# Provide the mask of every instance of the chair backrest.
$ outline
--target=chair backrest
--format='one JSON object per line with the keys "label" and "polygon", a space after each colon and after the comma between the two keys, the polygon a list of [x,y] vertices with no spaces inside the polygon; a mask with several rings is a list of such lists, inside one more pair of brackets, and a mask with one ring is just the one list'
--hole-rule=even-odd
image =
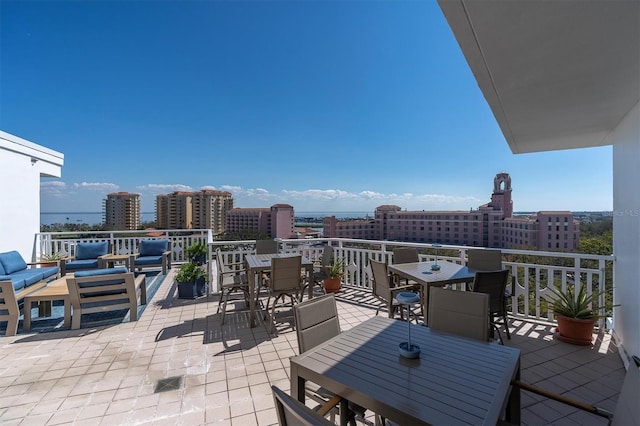
{"label": "chair backrest", "polygon": [[101,256],[105,255],[109,253],[109,244],[106,240],[101,242],[82,242],[77,244],[75,248],[75,260],[81,260],[96,259]]}
{"label": "chair backrest", "polygon": [[473,283],[473,292],[484,293],[489,294],[489,309],[491,313],[497,313],[502,314],[505,307],[505,292],[508,281],[509,272],[508,268],[503,270],[485,271],[480,271],[476,272]]}
{"label": "chair backrest", "polygon": [[330,265],[334,255],[333,248],[333,247],[329,245],[325,245],[323,249],[323,252],[321,260],[321,266],[323,267],[327,267]]}
{"label": "chair backrest", "polygon": [[217,251],[216,252],[217,274],[219,282],[221,282],[223,275],[224,272],[228,272],[229,268],[224,262],[223,256],[221,251],[219,248],[215,250]]}
{"label": "chair backrest", "polygon": [[494,271],[503,269],[502,266],[502,253],[500,250],[490,249],[469,249],[467,252],[467,267],[477,271]]}
{"label": "chair backrest", "polygon": [[460,335],[485,341],[489,341],[489,298],[488,294],[446,289],[437,287],[430,287],[427,324],[432,329]]}
{"label": "chair backrest", "polygon": [[417,248],[413,247],[397,247],[393,249],[393,264],[412,263],[419,262],[419,256]]}
{"label": "chair backrest", "polygon": [[279,245],[278,241],[272,240],[256,240],[255,246],[256,254],[274,254],[279,252]]}
{"label": "chair backrest", "polygon": [[285,292],[300,289],[302,285],[301,272],[301,256],[274,257],[271,260],[271,273],[269,283],[270,292]]}
{"label": "chair backrest", "polygon": [[321,426],[334,425],[333,423],[321,416],[321,415],[281,390],[276,385],[271,385],[279,426],[317,425]]}
{"label": "chair backrest", "polygon": [[638,397],[640,394],[640,373],[637,362],[640,362],[635,355],[630,361],[621,390],[619,394],[611,425],[636,425],[640,424],[640,406],[638,403]]}
{"label": "chair backrest", "polygon": [[391,287],[386,263],[370,259],[369,262],[373,277],[372,285],[373,289],[373,293],[377,298],[389,303],[391,299]]}
{"label": "chair backrest", "polygon": [[160,240],[160,239],[145,239],[140,241],[139,248],[139,252],[140,256],[162,256],[165,252],[169,250],[169,241],[164,239]]}
{"label": "chair backrest", "polygon": [[294,305],[293,309],[295,326],[299,349],[301,354],[327,340],[340,334],[340,325],[334,293],[321,296],[313,298],[298,304]]}

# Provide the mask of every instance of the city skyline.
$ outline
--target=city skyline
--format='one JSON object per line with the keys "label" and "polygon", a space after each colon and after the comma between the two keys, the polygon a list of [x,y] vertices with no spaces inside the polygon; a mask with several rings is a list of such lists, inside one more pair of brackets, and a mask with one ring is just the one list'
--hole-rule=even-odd
{"label": "city skyline", "polygon": [[42,179],[41,211],[100,211],[107,193],[121,191],[141,193],[142,211],[153,211],[155,196],[181,190],[221,189],[233,193],[235,207],[266,207],[279,203],[292,204],[297,211],[373,211],[378,205],[393,204],[408,210],[467,210],[489,202],[494,174],[504,172],[512,175],[514,211],[566,210],[575,211],[612,211],[612,147],[512,155],[436,2],[27,2],[1,2],[2,82],[0,129],[66,154],[61,179]]}

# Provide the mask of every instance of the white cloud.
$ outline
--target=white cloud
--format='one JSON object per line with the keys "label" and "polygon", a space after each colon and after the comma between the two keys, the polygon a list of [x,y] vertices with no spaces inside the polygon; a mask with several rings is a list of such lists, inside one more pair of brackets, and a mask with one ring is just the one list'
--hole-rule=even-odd
{"label": "white cloud", "polygon": [[65,195],[65,191],[67,187],[66,183],[61,181],[42,181],[40,185],[41,194],[50,196],[55,197],[61,197]]}
{"label": "white cloud", "polygon": [[146,191],[150,192],[154,194],[169,193],[179,191],[184,191],[191,192],[195,190],[191,186],[180,184],[148,184],[146,185],[137,186],[136,189],[142,191]]}
{"label": "white cloud", "polygon": [[102,183],[84,182],[79,183],[75,183],[72,185],[76,188],[85,189],[95,191],[107,191],[109,192],[118,190],[119,186],[115,184],[111,183]]}

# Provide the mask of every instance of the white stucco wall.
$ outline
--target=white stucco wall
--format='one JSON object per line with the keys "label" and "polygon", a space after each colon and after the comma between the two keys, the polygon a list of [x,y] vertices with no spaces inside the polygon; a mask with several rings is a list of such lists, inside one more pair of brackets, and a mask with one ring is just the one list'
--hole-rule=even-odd
{"label": "white stucco wall", "polygon": [[640,187],[640,103],[636,105],[620,124],[612,135],[613,149],[613,225],[614,253],[616,257],[614,272],[614,302],[622,305],[614,310],[614,330],[626,352],[635,355],[640,355]]}
{"label": "white stucco wall", "polygon": [[33,257],[35,234],[40,231],[40,176],[60,177],[64,158],[62,154],[5,132],[0,131],[0,252],[18,250],[26,261],[31,261]]}

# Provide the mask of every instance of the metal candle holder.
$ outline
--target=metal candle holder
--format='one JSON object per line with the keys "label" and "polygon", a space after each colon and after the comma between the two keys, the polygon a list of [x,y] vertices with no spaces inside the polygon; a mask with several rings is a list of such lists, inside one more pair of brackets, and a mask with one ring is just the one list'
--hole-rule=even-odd
{"label": "metal candle holder", "polygon": [[401,304],[407,306],[408,341],[399,343],[399,351],[400,355],[406,358],[418,358],[420,351],[420,346],[411,343],[410,329],[411,331],[410,317],[411,313],[410,306],[420,301],[420,297],[418,294],[410,292],[401,292],[396,295],[396,300]]}
{"label": "metal candle holder", "polygon": [[432,244],[432,246],[435,250],[435,260],[433,264],[431,266],[431,270],[435,271],[439,271],[440,269],[440,265],[438,265],[438,248],[442,247],[442,245],[440,244]]}

